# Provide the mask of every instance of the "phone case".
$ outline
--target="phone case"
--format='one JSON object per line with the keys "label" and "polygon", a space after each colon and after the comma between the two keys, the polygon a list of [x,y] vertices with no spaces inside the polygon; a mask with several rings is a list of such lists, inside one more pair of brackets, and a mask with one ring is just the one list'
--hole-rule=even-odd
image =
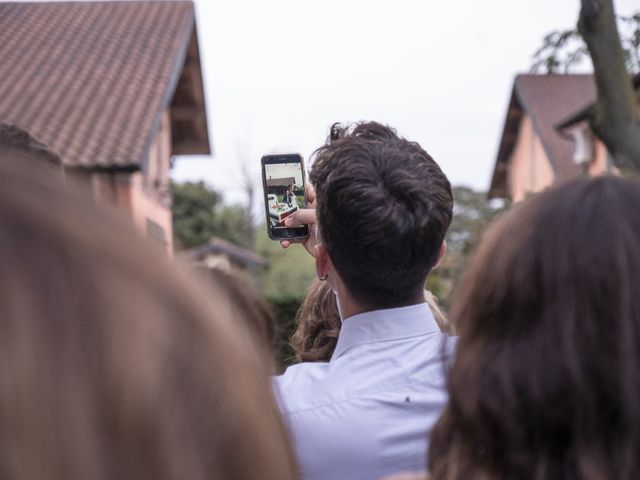
{"label": "phone case", "polygon": [[[266,214],[267,230],[268,236],[273,240],[292,240],[308,238],[309,232],[308,226],[290,229],[286,228],[281,228],[285,219],[292,215],[298,210],[306,206],[306,182],[303,157],[298,154],[275,154],[263,156],[261,160],[263,187]],[[296,192],[296,187],[303,192],[303,204],[299,205],[298,198],[300,194]],[[266,173],[269,172],[282,177],[273,178]],[[293,164],[297,164],[295,168],[288,167]],[[284,175],[294,175],[285,177]]]}

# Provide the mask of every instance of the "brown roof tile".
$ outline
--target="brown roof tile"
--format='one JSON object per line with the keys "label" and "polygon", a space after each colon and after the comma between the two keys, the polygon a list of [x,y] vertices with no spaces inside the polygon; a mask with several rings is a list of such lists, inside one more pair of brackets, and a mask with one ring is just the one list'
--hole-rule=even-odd
{"label": "brown roof tile", "polygon": [[[595,106],[595,102],[593,103],[589,103],[588,105],[577,112],[573,112],[573,114],[567,118],[563,119],[559,124],[555,126],[556,130],[561,131],[561,130],[574,125],[583,121],[587,120],[589,116],[593,110]],[[632,84],[637,93],[640,93],[640,72],[631,78]]]}
{"label": "brown roof tile", "polygon": [[594,81],[592,75],[563,74],[565,75],[517,75],[515,83],[516,93],[526,113],[530,115],[535,129],[549,158],[556,176],[562,178],[575,175],[579,170],[573,159],[573,142],[559,134],[555,128],[557,124],[573,113],[594,101],[596,94]]}
{"label": "brown roof tile", "polygon": [[578,168],[573,161],[573,145],[570,139],[564,137],[554,128],[569,116],[594,101],[596,93],[592,75],[581,74],[545,75],[523,74],[516,77],[502,135],[489,194],[490,198],[506,196],[506,175],[508,161],[515,145],[519,125],[524,113],[530,116],[534,127],[549,158],[554,172],[557,178],[565,178],[578,174]]}
{"label": "brown roof tile", "polygon": [[14,123],[23,127],[60,154],[65,165],[79,167],[138,168],[160,124],[160,115],[168,108],[175,90],[195,23],[193,4],[189,1],[0,3],[0,122]]}

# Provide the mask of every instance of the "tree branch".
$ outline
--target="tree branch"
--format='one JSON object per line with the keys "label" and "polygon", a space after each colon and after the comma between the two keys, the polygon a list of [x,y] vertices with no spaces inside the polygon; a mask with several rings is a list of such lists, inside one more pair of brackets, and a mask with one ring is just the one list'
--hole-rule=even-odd
{"label": "tree branch", "polygon": [[605,144],[617,166],[623,168],[633,167],[640,172],[640,118],[637,111],[635,94],[629,74],[626,70],[625,59],[618,32],[612,0],[581,0],[581,10],[578,24],[578,28],[588,48],[593,62],[595,79],[598,93],[598,98],[590,120],[592,128]]}

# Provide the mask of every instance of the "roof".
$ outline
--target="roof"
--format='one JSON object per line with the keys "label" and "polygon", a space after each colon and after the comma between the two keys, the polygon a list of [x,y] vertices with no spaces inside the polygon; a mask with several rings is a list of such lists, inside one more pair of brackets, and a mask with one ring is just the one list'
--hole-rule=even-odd
{"label": "roof", "polygon": [[[581,109],[570,116],[564,119],[556,126],[556,130],[560,131],[564,129],[575,125],[588,119],[595,106],[595,102],[593,102]],[[640,90],[640,72],[631,78],[633,87],[636,91]]]}
{"label": "roof", "polygon": [[269,187],[270,186],[283,186],[287,187],[290,185],[295,184],[295,177],[283,177],[285,178],[267,179],[265,184]]}
{"label": "roof", "polygon": [[546,75],[524,74],[516,76],[506,117],[488,198],[507,197],[507,179],[508,163],[516,143],[521,120],[525,114],[530,116],[534,128],[551,163],[552,168],[557,178],[565,178],[575,175],[578,171],[578,167],[573,161],[573,144],[571,140],[561,135],[555,128],[562,120],[594,101],[596,93],[593,76],[584,74],[551,74]]}
{"label": "roof", "polygon": [[152,143],[160,128],[163,113],[170,107],[172,134],[172,154],[210,153],[193,5],[191,1],[0,3],[0,108],[0,121],[20,125],[58,153],[67,167],[137,169],[142,167]]}
{"label": "roof", "polygon": [[263,268],[268,266],[268,261],[263,257],[247,249],[240,247],[218,237],[212,237],[209,241],[197,247],[191,249],[184,252],[184,257],[192,260],[199,261],[204,259],[209,255],[223,254],[236,263],[241,264],[246,266],[259,267]]}

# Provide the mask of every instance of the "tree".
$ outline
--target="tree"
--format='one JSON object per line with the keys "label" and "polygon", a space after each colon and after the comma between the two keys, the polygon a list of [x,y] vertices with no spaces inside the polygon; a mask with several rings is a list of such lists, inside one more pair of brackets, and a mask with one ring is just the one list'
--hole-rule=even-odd
{"label": "tree", "polygon": [[[544,73],[548,74],[559,73],[571,73],[584,64],[585,60],[589,59],[589,51],[577,27],[572,29],[553,31],[545,36],[541,47],[534,53],[531,71],[535,73]],[[618,28],[627,70],[632,74],[640,73],[640,12],[627,16],[616,16]]]}
{"label": "tree", "polygon": [[[592,129],[605,144],[615,163],[619,168],[640,170],[640,117],[637,111],[635,94],[630,75],[640,73],[640,12],[627,17],[616,17],[612,0],[581,0],[581,7],[577,29],[552,32],[545,37],[542,46],[534,55],[533,71],[539,72],[556,73],[561,69],[566,73],[578,64],[589,54],[593,63],[595,80],[598,94],[596,102],[589,112],[589,122]],[[623,33],[621,38],[616,18]]]}
{"label": "tree", "polygon": [[213,236],[217,236],[241,246],[252,248],[253,226],[244,208],[240,206],[224,206],[221,195],[202,181],[197,182],[172,183],[173,203],[172,207],[174,238],[175,244],[182,248],[191,248],[199,245],[207,241]]}
{"label": "tree", "polygon": [[459,186],[453,188],[454,204],[453,219],[446,236],[447,246],[447,253],[441,265],[429,275],[427,286],[438,298],[443,307],[447,307],[452,293],[459,278],[466,265],[468,259],[478,243],[487,226],[508,206],[504,203],[494,203],[487,200],[486,192],[479,192],[467,187]]}
{"label": "tree", "polygon": [[[592,59],[596,84],[598,93],[597,100],[590,114],[590,124],[593,130],[605,144],[616,165],[622,168],[632,167],[640,172],[640,116],[637,110],[635,93],[625,66],[625,56],[621,43],[615,19],[615,14],[612,0],[581,0],[581,8],[578,25],[578,29],[586,44]],[[636,30],[635,42],[640,44],[640,34]]]}

